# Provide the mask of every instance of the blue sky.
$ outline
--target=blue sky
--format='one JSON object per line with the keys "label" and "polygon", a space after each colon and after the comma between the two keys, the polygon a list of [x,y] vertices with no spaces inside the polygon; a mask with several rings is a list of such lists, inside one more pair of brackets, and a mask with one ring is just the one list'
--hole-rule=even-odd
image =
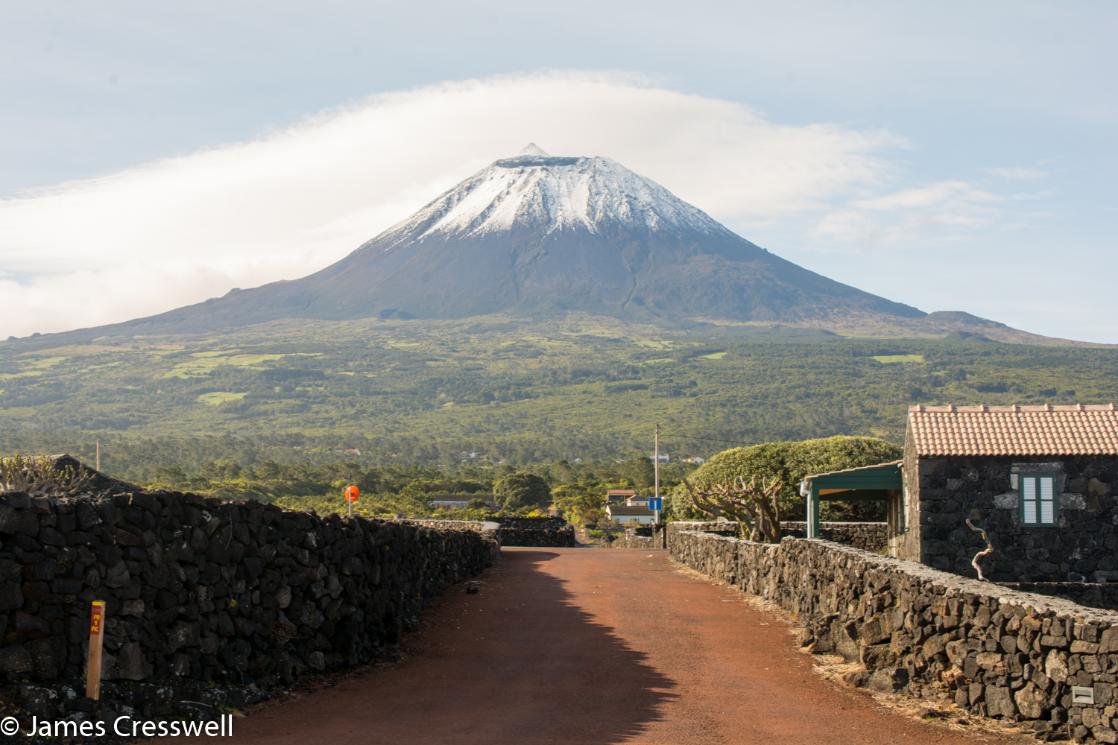
{"label": "blue sky", "polygon": [[[53,330],[130,317],[223,293],[231,287],[302,274],[335,259],[485,163],[534,140],[550,151],[596,151],[651,176],[757,243],[823,274],[927,310],[960,309],[1048,335],[1117,343],[1118,293],[1114,293],[1118,100],[1111,77],[1118,66],[1118,6],[1105,2],[831,3],[571,2],[559,4],[481,3],[107,3],[0,4],[0,285],[0,334]],[[132,287],[143,276],[151,290],[126,303],[79,291],[93,281],[104,287]],[[312,195],[273,182],[298,181],[320,161],[327,163]],[[79,298],[66,312],[48,306],[61,290]],[[419,133],[411,124],[426,111],[442,124]],[[264,223],[301,221],[272,236]],[[280,169],[263,159],[301,164]],[[628,110],[611,104],[634,95]],[[228,209],[231,185],[240,209]]]}

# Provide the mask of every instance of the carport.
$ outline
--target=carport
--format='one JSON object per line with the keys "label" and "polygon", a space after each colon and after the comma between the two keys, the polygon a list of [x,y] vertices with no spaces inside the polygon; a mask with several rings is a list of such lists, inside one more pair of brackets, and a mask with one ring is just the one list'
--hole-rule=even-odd
{"label": "carport", "polygon": [[805,497],[807,505],[807,538],[818,538],[820,533],[820,506],[822,501],[860,501],[879,500],[886,501],[904,491],[901,469],[902,460],[885,463],[811,475],[804,478],[800,486],[800,494]]}

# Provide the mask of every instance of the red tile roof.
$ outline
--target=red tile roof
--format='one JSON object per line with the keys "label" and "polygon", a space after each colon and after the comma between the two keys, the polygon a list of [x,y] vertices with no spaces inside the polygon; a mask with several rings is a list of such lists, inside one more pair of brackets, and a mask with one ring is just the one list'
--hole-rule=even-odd
{"label": "red tile roof", "polygon": [[999,456],[1118,455],[1118,412],[1114,404],[1100,405],[1049,405],[1028,406],[914,406],[909,408],[908,429],[918,456]]}

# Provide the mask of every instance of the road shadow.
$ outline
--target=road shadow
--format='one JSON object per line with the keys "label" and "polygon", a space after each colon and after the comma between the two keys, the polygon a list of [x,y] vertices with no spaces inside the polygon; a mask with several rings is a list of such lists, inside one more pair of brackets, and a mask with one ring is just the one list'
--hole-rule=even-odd
{"label": "road shadow", "polygon": [[480,594],[467,594],[455,586],[426,611],[420,630],[406,641],[404,658],[398,663],[356,675],[328,688],[259,708],[236,722],[234,737],[221,740],[238,744],[298,745],[327,741],[333,745],[546,745],[610,745],[632,739],[662,717],[663,706],[675,698],[673,680],[649,666],[643,653],[633,650],[607,626],[597,623],[576,603],[565,582],[545,569],[560,554],[546,550],[503,551],[500,560],[483,575]]}
{"label": "road shadow", "polygon": [[501,680],[509,681],[492,710],[501,725],[490,730],[494,742],[523,743],[577,743],[601,745],[624,742],[646,731],[650,724],[662,718],[663,707],[676,698],[674,680],[648,664],[647,655],[631,648],[608,626],[598,622],[577,603],[565,581],[547,571],[547,564],[560,557],[554,550],[522,550],[502,552],[501,565],[491,587],[486,587],[505,608],[501,628],[506,648],[495,652],[487,679],[498,685]]}

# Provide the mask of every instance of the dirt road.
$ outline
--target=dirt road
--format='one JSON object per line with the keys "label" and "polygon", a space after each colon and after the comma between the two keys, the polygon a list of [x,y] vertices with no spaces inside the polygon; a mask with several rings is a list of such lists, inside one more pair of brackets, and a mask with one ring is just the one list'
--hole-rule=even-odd
{"label": "dirt road", "polygon": [[1023,743],[1031,740],[961,734],[888,711],[860,692],[840,687],[819,678],[781,621],[747,605],[738,593],[686,575],[673,568],[663,552],[580,548],[574,549],[505,549],[499,563],[486,574],[480,595],[468,595],[455,588],[427,612],[423,630],[408,641],[409,655],[397,665],[373,670],[329,688],[261,708],[235,723],[236,745],[372,745],[509,745],[649,743],[681,745],[811,743],[864,744]]}

